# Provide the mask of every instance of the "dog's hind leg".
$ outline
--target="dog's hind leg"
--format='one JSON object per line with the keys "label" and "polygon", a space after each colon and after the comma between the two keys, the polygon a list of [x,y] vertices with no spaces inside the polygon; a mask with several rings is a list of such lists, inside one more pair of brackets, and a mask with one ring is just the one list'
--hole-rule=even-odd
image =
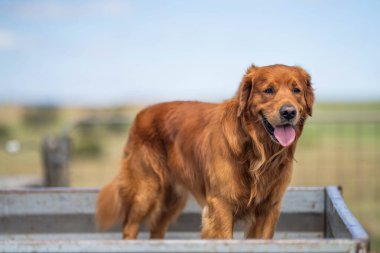
{"label": "dog's hind leg", "polygon": [[146,178],[144,181],[140,182],[136,193],[133,197],[130,207],[126,212],[123,228],[123,239],[136,239],[140,225],[147,217],[149,217],[152,211],[157,204],[158,194],[158,186],[155,179],[150,178]]}
{"label": "dog's hind leg", "polygon": [[[177,219],[182,210],[185,206],[187,201],[188,195],[187,191],[180,187],[175,187],[169,186],[169,189],[166,190],[164,197],[163,202],[158,205],[156,209],[152,214],[149,221],[150,231],[150,239],[163,239],[168,228],[170,224]],[[174,190],[173,188],[178,188]]]}
{"label": "dog's hind leg", "polygon": [[153,172],[152,168],[153,164],[149,162],[140,155],[136,155],[127,159],[120,176],[122,179],[120,193],[121,198],[124,202],[124,206],[129,208],[124,209],[123,238],[126,239],[136,239],[140,225],[146,218],[148,218],[157,205],[158,201],[163,198],[161,196],[162,188],[159,177]]}
{"label": "dog's hind leg", "polygon": [[123,231],[123,239],[136,239],[140,225],[141,222],[143,218],[133,207],[131,210],[132,211],[128,213],[127,218],[124,224]]}

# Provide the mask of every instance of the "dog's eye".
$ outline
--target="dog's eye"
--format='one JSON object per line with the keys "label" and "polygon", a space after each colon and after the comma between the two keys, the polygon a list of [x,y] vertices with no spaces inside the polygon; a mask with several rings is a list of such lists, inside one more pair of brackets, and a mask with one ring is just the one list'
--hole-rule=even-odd
{"label": "dog's eye", "polygon": [[293,88],[292,92],[296,94],[300,93],[302,91],[298,88]]}
{"label": "dog's eye", "polygon": [[264,93],[269,94],[274,94],[275,91],[273,87],[271,87],[266,89],[265,88]]}

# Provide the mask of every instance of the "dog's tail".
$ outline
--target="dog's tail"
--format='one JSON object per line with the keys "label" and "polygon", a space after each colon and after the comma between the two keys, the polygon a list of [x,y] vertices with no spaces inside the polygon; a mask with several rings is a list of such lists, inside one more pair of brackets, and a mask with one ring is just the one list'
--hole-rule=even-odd
{"label": "dog's tail", "polygon": [[97,227],[100,230],[106,230],[110,228],[115,224],[121,222],[123,217],[123,205],[122,200],[119,193],[119,188],[118,179],[116,178],[102,188],[98,195],[97,199],[96,210],[96,214],[95,218]]}

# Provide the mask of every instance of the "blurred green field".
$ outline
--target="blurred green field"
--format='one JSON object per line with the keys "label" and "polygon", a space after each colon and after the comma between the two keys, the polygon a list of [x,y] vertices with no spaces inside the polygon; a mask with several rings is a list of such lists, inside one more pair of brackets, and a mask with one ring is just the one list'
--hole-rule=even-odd
{"label": "blurred green field", "polygon": [[[349,207],[371,235],[372,250],[380,250],[380,153],[380,103],[340,104],[317,104],[314,113],[313,118],[308,121],[296,153],[295,170],[292,185],[305,186],[341,185],[343,189],[343,194]],[[94,116],[100,117],[113,115],[132,118],[141,107],[137,106],[98,109],[88,108],[50,108],[52,112],[45,111],[42,115],[49,115],[41,123],[35,122],[41,115],[29,108],[9,106],[1,106],[0,111],[0,176],[19,175],[32,175],[42,178],[43,172],[40,156],[40,149],[42,137],[47,134],[57,134],[72,123],[85,117]],[[73,143],[71,165],[71,185],[78,187],[99,187],[103,185],[113,177],[118,169],[123,147],[127,138],[129,124],[114,126],[100,124],[74,128],[70,133]],[[20,140],[21,148],[19,152],[14,154],[8,154],[3,147],[10,138]]]}

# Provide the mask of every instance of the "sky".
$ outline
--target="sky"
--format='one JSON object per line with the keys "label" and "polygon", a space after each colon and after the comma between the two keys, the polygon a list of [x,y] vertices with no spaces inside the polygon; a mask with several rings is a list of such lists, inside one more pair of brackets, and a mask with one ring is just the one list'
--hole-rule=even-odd
{"label": "sky", "polygon": [[246,69],[251,63],[260,66],[278,63],[303,66],[311,75],[317,101],[380,101],[380,1],[303,0],[283,1],[219,1],[215,0],[189,1],[155,1],[139,0],[133,1],[99,0],[81,1],[6,1],[0,0],[0,104],[47,104],[109,106],[123,104],[183,100],[219,101],[233,96]]}

